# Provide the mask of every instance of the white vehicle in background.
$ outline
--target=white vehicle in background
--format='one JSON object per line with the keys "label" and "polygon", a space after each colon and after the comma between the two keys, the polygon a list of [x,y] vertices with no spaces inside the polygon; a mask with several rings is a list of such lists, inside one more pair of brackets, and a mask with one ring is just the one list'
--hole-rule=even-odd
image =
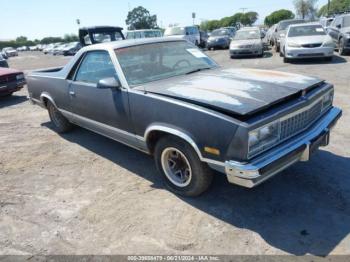
{"label": "white vehicle in background", "polygon": [[165,30],[164,35],[166,37],[174,37],[180,39],[184,39],[196,45],[197,47],[200,43],[200,32],[197,26],[190,26],[180,27],[176,26],[178,27],[170,27]]}
{"label": "white vehicle in background", "polygon": [[134,39],[147,38],[162,37],[162,33],[161,30],[155,29],[146,29],[144,30],[136,30],[128,31],[126,34],[126,39]]}
{"label": "white vehicle in background", "polygon": [[29,49],[31,51],[38,51],[39,50],[37,46],[30,46]]}
{"label": "white vehicle in background", "polygon": [[17,50],[12,47],[5,47],[7,48],[3,48],[2,51],[2,52],[6,54],[7,57],[13,57],[18,56],[18,54]]}
{"label": "white vehicle in background", "polygon": [[269,28],[267,32],[265,37],[267,44],[273,46],[274,44],[273,36],[277,26],[277,24],[275,24]]}
{"label": "white vehicle in background", "polygon": [[329,61],[333,59],[332,58],[334,53],[335,45],[332,40],[330,36],[326,34],[325,30],[321,24],[317,23],[310,23],[306,24],[298,24],[290,25],[286,33],[286,37],[281,40],[281,54],[284,58],[284,62],[287,62],[293,59],[312,58],[323,58]]}

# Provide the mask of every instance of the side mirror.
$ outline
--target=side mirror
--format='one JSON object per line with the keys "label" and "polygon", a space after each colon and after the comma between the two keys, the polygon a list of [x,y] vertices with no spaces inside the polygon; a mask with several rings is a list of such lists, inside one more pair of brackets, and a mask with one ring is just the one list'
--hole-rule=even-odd
{"label": "side mirror", "polygon": [[189,35],[189,32],[186,32],[186,35]]}
{"label": "side mirror", "polygon": [[108,77],[110,78],[105,78],[98,81],[97,88],[100,89],[119,89],[121,87],[121,83],[117,79],[113,77]]}
{"label": "side mirror", "polygon": [[341,29],[341,24],[336,25],[337,28],[340,29]]}
{"label": "side mirror", "polygon": [[276,34],[278,30],[277,31],[277,27],[275,30]]}

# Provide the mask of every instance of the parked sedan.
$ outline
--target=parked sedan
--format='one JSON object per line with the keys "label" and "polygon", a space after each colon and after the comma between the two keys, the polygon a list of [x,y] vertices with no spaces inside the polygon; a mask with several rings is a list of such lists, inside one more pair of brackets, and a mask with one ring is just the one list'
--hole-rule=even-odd
{"label": "parked sedan", "polygon": [[8,96],[17,91],[18,91],[23,88],[23,87],[26,83],[25,78],[23,72],[13,69],[5,68],[1,68],[0,66],[0,96]]}
{"label": "parked sedan", "polygon": [[212,31],[210,36],[207,41],[207,47],[209,50],[212,49],[220,48],[223,49],[228,49],[230,45],[231,39],[233,36],[233,35],[229,29],[218,29],[213,31]]}
{"label": "parked sedan", "polygon": [[331,36],[338,49],[340,55],[346,55],[349,51],[350,53],[350,14],[344,14],[346,15],[341,15],[335,18],[328,30],[329,35]]}
{"label": "parked sedan", "polygon": [[230,45],[230,54],[231,58],[237,57],[240,56],[254,56],[263,57],[264,53],[264,44],[261,37],[261,33],[259,28],[255,27],[249,27],[238,30]]}
{"label": "parked sedan", "polygon": [[174,38],[150,38],[139,40],[126,40],[94,45],[81,49],[64,68],[51,69],[33,72],[28,77],[28,90],[31,101],[47,109],[53,125],[58,132],[67,132],[76,124],[154,156],[156,165],[165,183],[173,192],[187,196],[196,196],[205,191],[211,183],[213,175],[212,169],[227,175],[229,182],[247,187],[253,187],[265,181],[296,162],[309,160],[310,154],[319,147],[328,145],[330,131],[341,115],[341,110],[333,106],[333,86],[321,79],[282,72],[252,69],[222,69],[211,58],[187,41]]}
{"label": "parked sedan", "polygon": [[6,60],[2,55],[0,52],[0,67],[3,67],[8,68],[8,64]]}
{"label": "parked sedan", "polygon": [[7,56],[8,57],[13,57],[18,56],[18,54],[17,50],[11,47],[5,47],[7,48],[3,48],[2,52],[4,52]]}
{"label": "parked sedan", "polygon": [[74,55],[81,49],[81,45],[80,42],[72,42],[59,49],[60,50],[56,53],[59,55],[62,55],[67,56]]}
{"label": "parked sedan", "polygon": [[281,42],[281,54],[284,58],[284,62],[294,59],[311,58],[323,58],[327,60],[332,60],[333,55],[335,46],[330,36],[326,34],[324,29],[321,24],[298,24],[296,25],[291,25],[287,31],[286,36]]}
{"label": "parked sedan", "polygon": [[283,20],[278,23],[275,28],[275,32],[273,33],[272,38],[274,43],[274,47],[276,52],[280,52],[280,43],[282,39],[286,36],[286,32],[289,26],[295,24],[300,24],[305,23],[305,20],[301,19],[291,19],[289,20]]}

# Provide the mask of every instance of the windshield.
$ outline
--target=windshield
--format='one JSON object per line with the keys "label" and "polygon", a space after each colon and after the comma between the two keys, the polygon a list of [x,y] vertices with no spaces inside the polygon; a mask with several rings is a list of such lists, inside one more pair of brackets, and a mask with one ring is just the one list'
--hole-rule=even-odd
{"label": "windshield", "polygon": [[170,28],[167,28],[164,33],[164,36],[177,35],[185,35],[185,28],[183,27],[174,27]]}
{"label": "windshield", "polygon": [[116,54],[127,81],[130,86],[134,86],[158,80],[166,79],[172,77],[194,72],[194,71],[216,67],[216,63],[201,51],[190,44],[186,42],[174,41],[176,42],[168,42],[147,44],[117,49],[115,52]]}
{"label": "windshield", "polygon": [[211,36],[225,36],[229,35],[229,31],[227,30],[214,30],[211,34]]}
{"label": "windshield", "polygon": [[159,31],[145,31],[144,34],[145,38],[160,37],[161,37],[161,32]]}
{"label": "windshield", "polygon": [[322,26],[320,25],[309,25],[307,26],[302,26],[290,27],[288,35],[288,37],[294,37],[307,36],[326,35],[326,34]]}
{"label": "windshield", "polygon": [[245,30],[241,31],[237,31],[236,36],[235,34],[234,40],[243,40],[256,39],[260,39],[260,32],[257,30]]}
{"label": "windshield", "polygon": [[298,24],[305,23],[305,21],[303,20],[293,20],[289,21],[281,22],[279,25],[278,30],[286,30],[288,27],[289,26],[293,24]]}

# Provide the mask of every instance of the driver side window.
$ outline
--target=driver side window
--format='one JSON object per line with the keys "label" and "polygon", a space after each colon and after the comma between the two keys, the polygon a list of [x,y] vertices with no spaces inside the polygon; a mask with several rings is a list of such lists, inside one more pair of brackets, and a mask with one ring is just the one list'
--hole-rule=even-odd
{"label": "driver side window", "polygon": [[87,53],[84,58],[80,65],[80,66],[76,75],[75,81],[90,83],[97,84],[99,80],[110,77],[116,77],[116,72],[114,66],[110,57],[109,53],[105,51],[93,51]]}

